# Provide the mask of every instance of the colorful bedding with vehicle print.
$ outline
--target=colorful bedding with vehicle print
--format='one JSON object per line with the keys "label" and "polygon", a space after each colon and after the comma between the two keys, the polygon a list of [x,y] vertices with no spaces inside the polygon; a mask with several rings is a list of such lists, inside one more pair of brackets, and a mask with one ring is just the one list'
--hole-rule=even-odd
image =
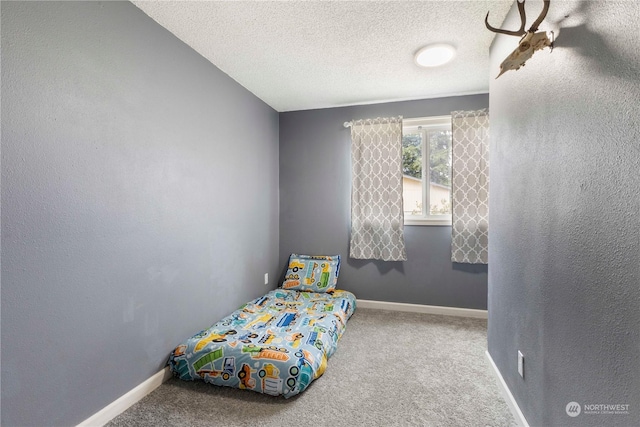
{"label": "colorful bedding with vehicle print", "polygon": [[347,321],[354,312],[356,304],[355,296],[349,292],[337,290],[331,294],[289,290],[279,288],[247,304],[209,328],[195,335],[171,353],[169,365],[174,374],[184,380],[203,380],[212,384],[252,390],[257,392],[289,398],[305,390],[311,382],[323,374],[329,357],[336,351],[338,341],[344,332]]}

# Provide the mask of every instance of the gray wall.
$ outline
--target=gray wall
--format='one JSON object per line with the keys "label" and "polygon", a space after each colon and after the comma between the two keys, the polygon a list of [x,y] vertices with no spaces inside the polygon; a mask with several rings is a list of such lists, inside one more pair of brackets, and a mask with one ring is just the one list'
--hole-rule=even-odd
{"label": "gray wall", "polygon": [[[637,43],[640,8],[637,2],[566,2],[552,2],[547,22],[556,22],[566,15],[553,52],[537,52],[521,71],[510,71],[490,84],[491,126],[491,176],[489,265],[489,351],[529,423],[538,426],[640,426],[640,125],[640,50]],[[586,404],[629,404],[630,415],[581,415],[571,419],[564,411],[570,401]],[[494,71],[517,43],[515,37],[499,36],[490,52]],[[517,350],[525,354],[525,380],[517,374]],[[539,13],[542,2],[528,2],[530,16]],[[514,9],[508,20],[517,28]]]}
{"label": "gray wall", "polygon": [[343,122],[355,119],[402,115],[406,118],[445,115],[454,110],[470,110],[488,107],[488,94],[478,95],[281,113],[280,118],[280,264],[284,266],[290,253],[329,254],[340,254],[344,257],[339,280],[339,287],[354,292],[358,298],[374,300],[485,309],[487,294],[487,267],[482,265],[453,264],[450,260],[451,226],[405,226],[405,234],[408,262],[388,262],[348,259],[350,213],[350,130],[343,127]]}
{"label": "gray wall", "polygon": [[[278,114],[127,2],[2,2],[2,426],[76,425],[162,369],[173,346],[237,308],[241,304],[275,286],[278,263]],[[263,273],[271,273],[272,286],[263,285]]]}

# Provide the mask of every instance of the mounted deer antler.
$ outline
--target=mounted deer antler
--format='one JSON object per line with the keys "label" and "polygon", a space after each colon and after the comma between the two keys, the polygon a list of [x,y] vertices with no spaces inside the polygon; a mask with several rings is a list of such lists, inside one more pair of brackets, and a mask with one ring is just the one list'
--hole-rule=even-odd
{"label": "mounted deer antler", "polygon": [[518,70],[532,56],[535,51],[540,50],[547,46],[553,47],[553,43],[549,39],[545,31],[537,32],[539,26],[546,16],[550,5],[550,0],[544,0],[543,10],[529,29],[525,32],[526,21],[525,0],[517,0],[517,5],[521,21],[521,27],[516,31],[512,31],[494,28],[488,22],[489,11],[485,18],[485,25],[491,32],[508,35],[522,37],[517,48],[504,60],[500,66],[500,73],[496,78],[500,77],[504,73],[509,70]]}

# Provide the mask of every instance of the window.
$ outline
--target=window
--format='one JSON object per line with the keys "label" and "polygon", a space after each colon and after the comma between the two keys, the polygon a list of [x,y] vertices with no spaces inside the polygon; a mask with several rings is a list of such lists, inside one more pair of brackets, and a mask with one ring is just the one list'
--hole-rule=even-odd
{"label": "window", "polygon": [[403,200],[406,225],[451,225],[451,142],[452,136],[450,116],[434,117],[403,120],[402,158],[403,176]]}

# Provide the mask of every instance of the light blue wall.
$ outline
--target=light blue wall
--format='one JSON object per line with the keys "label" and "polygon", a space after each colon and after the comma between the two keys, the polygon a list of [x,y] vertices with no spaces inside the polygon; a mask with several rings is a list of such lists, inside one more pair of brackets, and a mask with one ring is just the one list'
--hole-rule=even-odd
{"label": "light blue wall", "polygon": [[405,235],[408,260],[404,262],[389,262],[357,260],[348,258],[350,218],[350,132],[342,124],[350,120],[401,115],[407,118],[445,115],[455,110],[474,110],[488,107],[488,94],[477,95],[280,113],[280,265],[285,266],[289,253],[340,254],[344,257],[339,278],[339,287],[354,292],[358,298],[374,300],[482,309],[486,309],[487,287],[487,266],[481,265],[453,264],[450,258],[451,226],[405,226]]}
{"label": "light blue wall", "polygon": [[[510,71],[490,84],[491,127],[491,189],[490,204],[488,349],[529,424],[536,426],[640,426],[640,102],[640,51],[638,44],[640,5],[636,2],[611,2],[553,1],[545,24],[562,21],[554,50],[537,52],[520,71]],[[515,37],[498,36],[491,51],[492,68],[497,75],[498,64],[517,46]],[[585,404],[629,404],[629,414],[606,415],[586,414]],[[569,402],[581,403],[584,412],[572,419],[564,411]],[[525,377],[521,378],[517,371],[517,350],[525,355]],[[527,2],[529,16],[539,13],[542,2]],[[517,12],[513,7],[506,26],[517,28]]]}
{"label": "light blue wall", "polygon": [[[2,2],[2,354],[2,426],[64,426],[78,424],[163,368],[172,347],[275,285],[278,270],[278,114],[132,5],[127,2]],[[265,288],[262,275],[269,271],[273,285]]]}

